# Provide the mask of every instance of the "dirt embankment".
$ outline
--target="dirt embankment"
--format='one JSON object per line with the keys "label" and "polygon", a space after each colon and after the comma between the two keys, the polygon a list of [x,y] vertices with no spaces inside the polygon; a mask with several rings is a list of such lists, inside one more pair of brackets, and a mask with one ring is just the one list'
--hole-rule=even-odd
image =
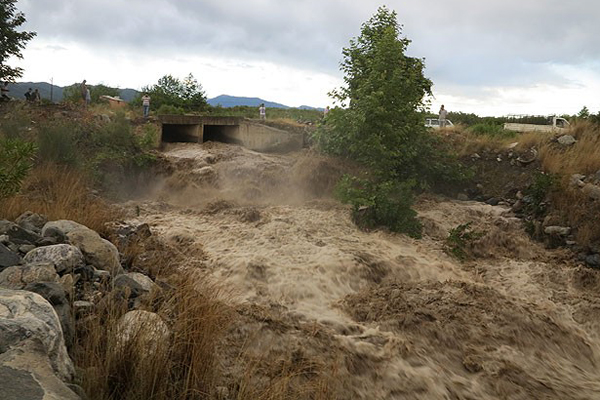
{"label": "dirt embankment", "polygon": [[[590,399],[600,396],[600,272],[574,266],[560,250],[549,251],[530,240],[508,208],[473,202],[424,197],[416,204],[426,232],[422,241],[384,232],[361,232],[351,223],[348,209],[327,196],[342,171],[333,161],[310,154],[264,155],[226,144],[176,144],[163,153],[172,164],[175,173],[156,182],[147,198],[123,204],[133,217],[150,224],[153,230],[176,245],[187,258],[186,267],[203,269],[228,289],[230,305],[237,311],[238,318],[221,346],[222,383],[232,396],[246,393],[243,381],[299,398],[428,399]],[[460,262],[444,253],[444,241],[450,229],[467,222],[485,234],[473,244],[476,261]]]}

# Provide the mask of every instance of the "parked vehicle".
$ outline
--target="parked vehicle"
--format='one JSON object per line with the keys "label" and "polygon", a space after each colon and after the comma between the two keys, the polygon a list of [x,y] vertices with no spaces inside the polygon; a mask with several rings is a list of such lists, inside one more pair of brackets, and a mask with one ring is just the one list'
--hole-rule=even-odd
{"label": "parked vehicle", "polygon": [[[504,129],[513,131],[522,132],[560,132],[565,130],[569,128],[570,124],[566,119],[559,117],[551,116],[546,119],[548,123],[546,124],[540,124],[517,122],[508,122],[504,124]],[[520,117],[520,118],[514,120],[523,120],[527,117]]]}
{"label": "parked vehicle", "polygon": [[[440,128],[439,119],[435,118],[427,118],[425,121],[425,127],[431,128],[438,129]],[[452,127],[454,126],[452,122],[446,118],[445,123],[446,121],[446,127]]]}

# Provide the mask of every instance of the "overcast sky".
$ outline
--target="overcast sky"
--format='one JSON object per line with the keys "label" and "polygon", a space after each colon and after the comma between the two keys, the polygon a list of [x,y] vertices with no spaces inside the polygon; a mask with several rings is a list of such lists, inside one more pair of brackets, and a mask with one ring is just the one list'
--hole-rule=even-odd
{"label": "overcast sky", "polygon": [[600,10],[600,0],[392,0],[380,3],[366,0],[18,0],[17,7],[28,18],[24,29],[36,31],[37,35],[23,53],[24,59],[15,63],[25,69],[23,81],[51,81],[62,87],[86,79],[88,83],[138,89],[155,82],[166,73],[182,78],[191,72],[203,86],[209,98],[224,94],[262,98],[292,106],[308,105],[322,107],[331,103],[327,93],[343,83],[339,68],[342,48],[360,33],[360,28],[383,4],[396,11],[405,36],[412,41],[407,54],[425,59],[427,77],[434,81],[432,111],[436,111],[443,102],[450,111],[472,112],[481,115],[576,113],[585,105],[594,113],[600,110],[600,25],[597,21]]}

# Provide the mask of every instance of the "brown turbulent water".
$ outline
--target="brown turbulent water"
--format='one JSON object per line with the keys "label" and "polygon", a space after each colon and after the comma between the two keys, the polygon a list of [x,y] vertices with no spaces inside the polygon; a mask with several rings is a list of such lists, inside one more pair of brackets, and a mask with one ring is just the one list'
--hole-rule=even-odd
{"label": "brown turbulent water", "polygon": [[[192,144],[175,144],[164,152],[176,172],[158,181],[147,199],[125,205],[140,208],[139,220],[149,223],[157,234],[180,245],[189,257],[189,265],[206,270],[231,290],[233,303],[253,318],[244,333],[255,333],[245,351],[261,354],[266,365],[284,354],[328,366],[331,398],[347,399],[600,399],[600,273],[574,265],[562,251],[549,251],[526,238],[519,221],[504,207],[424,197],[416,205],[425,228],[424,239],[416,240],[392,233],[359,231],[350,220],[348,208],[324,195],[340,174],[332,162],[313,154],[267,155],[220,143]],[[460,262],[444,253],[444,241],[450,229],[467,222],[485,234],[472,249],[476,261]],[[222,365],[234,374],[237,363],[224,361]]]}

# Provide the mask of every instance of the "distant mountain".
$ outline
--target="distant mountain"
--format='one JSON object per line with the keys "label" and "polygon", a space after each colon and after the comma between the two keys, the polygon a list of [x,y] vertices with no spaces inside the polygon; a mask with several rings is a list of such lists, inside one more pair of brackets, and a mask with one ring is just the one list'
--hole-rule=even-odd
{"label": "distant mountain", "polygon": [[[24,94],[30,87],[33,90],[38,89],[43,99],[51,99],[55,102],[59,102],[63,100],[63,92],[66,87],[62,87],[44,82],[19,82],[15,83],[9,83],[8,88],[10,91],[8,96],[18,99],[25,100]],[[212,106],[220,106],[226,108],[238,106],[244,106],[259,107],[263,102],[266,107],[273,108],[289,109],[289,106],[255,97],[241,97],[225,95],[221,95],[207,100],[208,104]],[[120,89],[120,98],[128,102],[133,101],[140,92],[134,89]],[[321,111],[324,109],[303,105],[298,109],[317,110]]]}
{"label": "distant mountain", "polygon": [[[11,97],[22,100],[25,99],[24,95],[30,87],[33,90],[38,89],[42,98],[45,99],[51,99],[55,102],[59,102],[63,100],[63,92],[66,87],[62,87],[44,82],[19,82],[15,83],[9,83],[8,88],[11,91],[7,94]],[[120,97],[124,100],[128,102],[134,99],[139,92],[133,89],[120,89]]]}
{"label": "distant mountain", "polygon": [[264,102],[265,107],[278,108],[282,108],[286,109],[291,107],[279,103],[267,101],[259,98],[253,97],[240,97],[225,95],[221,95],[213,98],[208,99],[208,103],[213,106],[219,106],[226,108],[238,106],[252,106],[257,107]]}
{"label": "distant mountain", "polygon": [[324,111],[324,108],[320,107],[315,107],[304,105],[302,105],[298,107],[298,109],[309,110],[313,110]]}

